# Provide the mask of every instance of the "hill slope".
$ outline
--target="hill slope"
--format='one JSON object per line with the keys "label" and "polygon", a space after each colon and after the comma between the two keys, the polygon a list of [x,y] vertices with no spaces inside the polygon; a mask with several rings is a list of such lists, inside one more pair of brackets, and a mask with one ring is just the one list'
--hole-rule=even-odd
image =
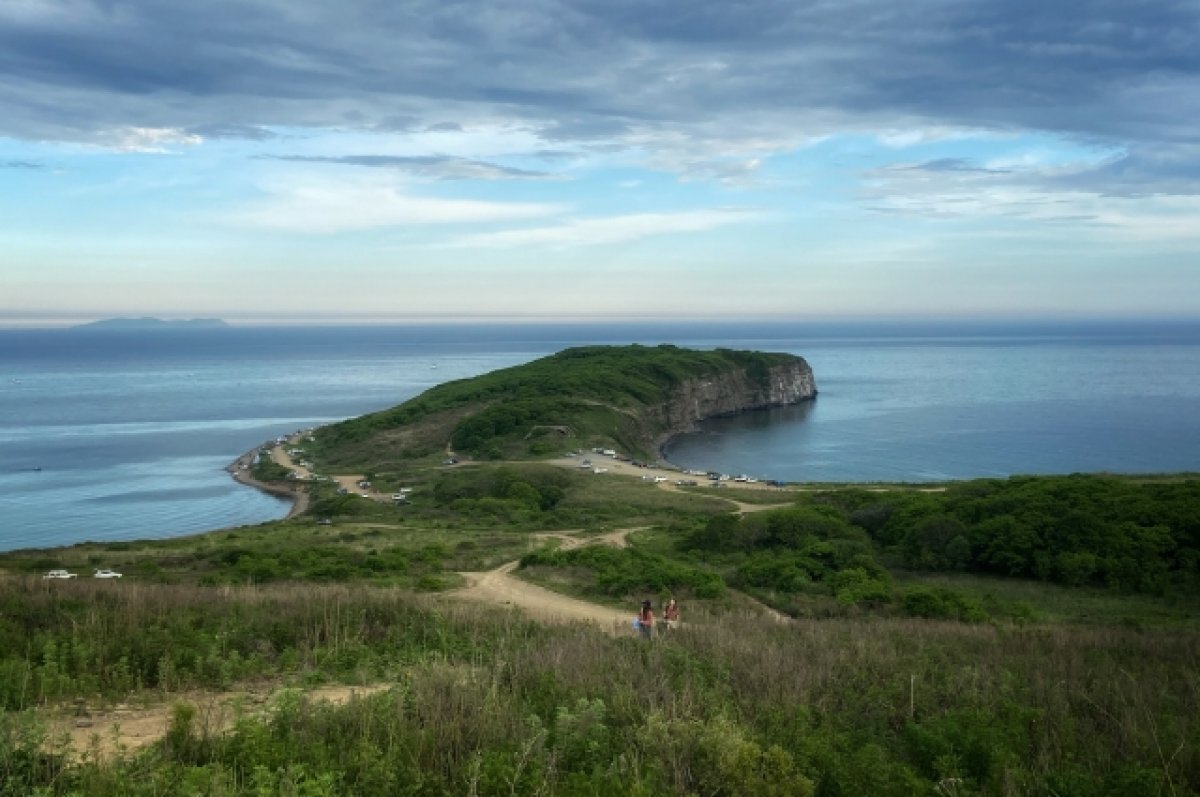
{"label": "hill slope", "polygon": [[396,407],[323,428],[317,434],[326,465],[363,467],[436,455],[448,447],[474,457],[492,459],[546,455],[569,448],[599,445],[618,447],[632,455],[650,457],[665,438],[706,417],[803,401],[817,394],[811,370],[802,358],[788,354],[728,350],[696,351],[670,346],[594,346],[574,348],[519,366],[440,385]]}

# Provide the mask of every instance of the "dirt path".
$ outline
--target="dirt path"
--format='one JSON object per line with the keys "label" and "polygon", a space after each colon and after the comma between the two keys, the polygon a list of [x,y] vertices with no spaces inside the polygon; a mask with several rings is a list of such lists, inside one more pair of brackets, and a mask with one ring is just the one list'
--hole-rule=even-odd
{"label": "dirt path", "polygon": [[[182,692],[148,705],[120,705],[104,709],[59,709],[51,719],[48,748],[76,759],[86,754],[103,758],[135,752],[162,739],[171,725],[175,705],[183,703],[196,707],[195,727],[210,734],[228,731],[240,716],[267,716],[274,701],[288,689],[274,686],[219,693],[205,692]],[[461,573],[468,585],[447,594],[455,598],[517,608],[540,621],[556,623],[587,622],[613,635],[629,633],[634,609],[616,609],[563,595],[522,580],[513,575],[520,562],[514,560],[487,572]],[[536,540],[558,540],[565,550],[594,544],[628,547],[628,536],[645,527],[620,529],[593,537],[581,537],[575,532],[544,532],[533,535]],[[359,686],[336,685],[299,691],[308,699],[337,705],[390,688],[390,683]],[[747,597],[749,603],[778,621],[789,623],[793,620]],[[748,512],[762,507],[750,504]]]}
{"label": "dirt path", "polygon": [[310,469],[294,460],[288,450],[288,446],[296,445],[299,436],[294,436],[285,444],[276,444],[270,450],[270,457],[273,462],[295,473],[298,479],[305,480],[311,480],[314,475]]}
{"label": "dirt path", "polygon": [[566,596],[521,580],[512,575],[519,562],[510,562],[494,570],[483,573],[462,573],[469,585],[453,593],[455,597],[518,608],[536,619],[548,622],[592,622],[611,632],[628,625],[632,611],[617,610]]}
{"label": "dirt path", "polygon": [[[537,619],[547,622],[592,622],[611,633],[628,628],[633,610],[619,610],[563,595],[519,579],[513,575],[520,562],[514,561],[484,573],[461,573],[468,585],[449,594],[459,598],[518,608]],[[559,539],[565,550],[599,543],[626,548],[628,535],[637,529],[620,529],[598,537],[584,538],[557,532],[550,532],[534,535],[540,539]]]}
{"label": "dirt path", "polygon": [[[619,610],[570,597],[522,580],[513,575],[520,563],[515,561],[483,573],[460,573],[467,581],[467,586],[448,594],[459,598],[518,608],[542,622],[591,622],[611,634],[629,633],[634,608]],[[559,539],[564,550],[596,544],[628,547],[628,536],[641,528],[629,528],[617,530],[597,537],[581,537],[561,532],[546,532],[533,535],[539,540]],[[746,606],[782,624],[793,624],[794,619],[743,593],[740,598]],[[758,505],[747,505],[751,512],[765,507]]]}
{"label": "dirt path", "polygon": [[[170,727],[176,704],[189,704],[197,709],[193,727],[211,733],[219,733],[229,730],[239,716],[268,714],[274,701],[283,693],[295,690],[275,686],[232,692],[189,692],[174,694],[164,701],[140,706],[120,705],[104,709],[64,710],[51,720],[48,746],[73,758],[93,754],[103,758],[135,752],[162,739]],[[333,685],[300,691],[308,700],[342,705],[357,697],[373,694],[390,688],[390,683],[358,686]]]}

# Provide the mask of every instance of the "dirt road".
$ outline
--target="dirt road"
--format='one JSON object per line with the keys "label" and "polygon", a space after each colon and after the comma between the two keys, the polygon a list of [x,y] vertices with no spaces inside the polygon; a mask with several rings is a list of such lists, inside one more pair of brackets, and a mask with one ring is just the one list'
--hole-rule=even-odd
{"label": "dirt road", "polygon": [[[467,581],[467,586],[450,594],[458,598],[518,608],[537,619],[547,622],[592,622],[611,633],[627,630],[635,609],[620,610],[569,597],[524,581],[513,575],[520,562],[513,561],[485,573],[460,573]],[[542,539],[559,539],[564,549],[596,544],[626,547],[628,534],[639,529],[621,529],[598,537],[583,538],[562,533],[549,533],[534,535]]]}
{"label": "dirt road", "polygon": [[[81,707],[77,712],[63,707],[50,723],[53,752],[62,752],[73,758],[94,754],[102,758],[135,752],[163,738],[170,726],[176,703],[195,705],[197,726],[213,734],[229,730],[239,715],[265,715],[283,689],[273,685],[260,688],[220,693],[190,692],[171,695],[169,701],[137,707],[123,705],[103,710]],[[609,634],[633,634],[630,627],[635,608],[617,609],[566,596],[519,579],[513,574],[520,562],[514,560],[487,572],[463,573],[467,586],[446,594],[450,598],[516,608],[546,623],[590,622]],[[570,532],[546,532],[534,535],[539,540],[558,540],[564,549],[593,545],[628,546],[628,536],[640,528],[624,528],[594,537],[582,537]],[[362,686],[337,685],[301,691],[310,700],[343,704],[357,696],[367,695],[389,688],[388,683]],[[781,622],[794,622],[771,609],[747,598],[752,605]]]}
{"label": "dirt road", "polygon": [[[170,701],[142,706],[121,705],[101,710],[82,706],[76,711],[65,708],[49,722],[55,749],[73,757],[94,754],[103,758],[135,752],[161,739],[170,727],[175,704],[186,703],[195,706],[197,726],[217,734],[229,729],[240,714],[264,714],[283,690],[275,687],[219,693],[191,692],[172,695]],[[519,563],[515,560],[488,572],[463,574],[469,585],[448,595],[455,598],[517,608],[545,622],[593,622],[610,633],[628,630],[632,611],[621,611],[561,595],[521,580],[512,575]],[[332,686],[303,690],[305,698],[342,705],[356,696],[371,694],[389,688],[386,684],[363,686]],[[626,547],[628,534],[638,529],[621,529],[598,537],[584,538],[565,532],[547,532],[534,536],[543,540],[558,539],[565,549],[592,544],[603,544]]]}
{"label": "dirt road", "polygon": [[468,581],[468,586],[453,593],[456,597],[518,608],[536,619],[548,622],[593,622],[609,632],[628,627],[634,612],[613,609],[566,596],[523,581],[512,575],[519,562],[510,562],[494,570],[483,573],[462,573]]}

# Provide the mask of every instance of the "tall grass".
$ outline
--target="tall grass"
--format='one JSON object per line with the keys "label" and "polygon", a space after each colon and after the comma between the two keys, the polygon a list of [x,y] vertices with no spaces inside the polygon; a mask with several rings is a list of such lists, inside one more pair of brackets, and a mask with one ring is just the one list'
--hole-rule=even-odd
{"label": "tall grass", "polygon": [[[1000,626],[879,618],[781,623],[749,613],[713,614],[689,608],[686,628],[669,640],[647,643],[581,626],[548,628],[508,613],[382,589],[299,586],[239,588],[29,583],[0,585],[6,621],[30,634],[26,647],[7,640],[5,665],[26,667],[24,698],[7,693],[11,710],[0,716],[0,794],[253,794],[590,795],[609,794],[1184,795],[1200,793],[1200,637],[1193,631]],[[392,681],[390,691],[338,707],[310,703],[298,695],[285,700],[266,718],[245,717],[220,737],[181,712],[164,742],[130,760],[68,764],[45,753],[15,708],[104,688],[114,697],[123,689],[164,688],[162,657],[174,665],[174,686],[207,682],[209,657],[242,662],[248,678],[291,674]],[[53,661],[58,692],[47,691]]]}

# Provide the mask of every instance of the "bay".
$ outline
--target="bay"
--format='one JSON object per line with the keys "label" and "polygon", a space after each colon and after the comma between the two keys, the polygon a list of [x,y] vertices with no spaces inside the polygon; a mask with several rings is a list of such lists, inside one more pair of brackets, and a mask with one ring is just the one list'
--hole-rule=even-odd
{"label": "bay", "polygon": [[0,549],[188,534],[282,517],[288,504],[233,482],[223,469],[235,456],[277,435],[394,405],[436,384],[524,362],[574,344],[639,342],[790,351],[808,358],[821,393],[811,404],[708,421],[670,444],[666,453],[677,465],[788,480],[835,481],[921,481],[1027,473],[1196,471],[1200,465],[1200,326],[1184,323],[913,324],[736,322],[714,323],[423,325],[134,331],[0,330]]}
{"label": "bay", "polygon": [[1126,333],[1035,335],[1019,337],[892,337],[885,340],[772,341],[779,348],[804,355],[815,371],[819,393],[815,400],[802,405],[706,421],[696,432],[676,438],[667,448],[667,456],[678,465],[790,481],[841,482],[921,482],[1028,474],[1099,472],[1143,474],[1200,471],[1200,342],[1189,334]]}

